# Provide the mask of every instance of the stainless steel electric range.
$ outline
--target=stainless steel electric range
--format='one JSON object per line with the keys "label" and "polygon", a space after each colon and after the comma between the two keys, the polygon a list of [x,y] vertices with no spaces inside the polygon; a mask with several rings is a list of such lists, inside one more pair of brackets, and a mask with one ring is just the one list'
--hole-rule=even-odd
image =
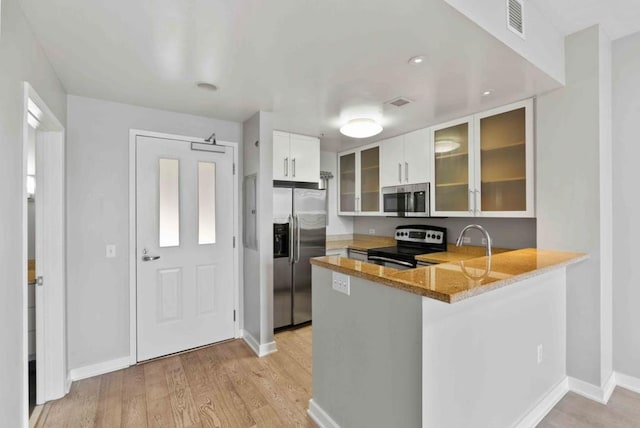
{"label": "stainless steel electric range", "polygon": [[[426,225],[407,225],[396,227],[395,236],[397,246],[368,249],[367,258],[368,262],[399,269],[410,269],[418,267],[418,262],[415,257],[422,254],[447,251],[447,233],[446,228]],[[428,265],[429,263],[420,262],[421,265]]]}

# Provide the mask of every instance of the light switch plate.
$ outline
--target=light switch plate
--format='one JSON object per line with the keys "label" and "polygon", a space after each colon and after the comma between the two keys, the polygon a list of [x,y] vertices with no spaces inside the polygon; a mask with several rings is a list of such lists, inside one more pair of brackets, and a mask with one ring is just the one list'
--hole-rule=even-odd
{"label": "light switch plate", "polygon": [[344,274],[336,272],[332,272],[332,288],[337,291],[346,295],[350,295],[350,277]]}
{"label": "light switch plate", "polygon": [[471,238],[469,237],[464,237],[463,239],[463,243],[466,244],[470,244],[471,242]]}
{"label": "light switch plate", "polygon": [[114,244],[108,244],[106,247],[106,257],[109,258],[115,258],[116,256],[116,245]]}

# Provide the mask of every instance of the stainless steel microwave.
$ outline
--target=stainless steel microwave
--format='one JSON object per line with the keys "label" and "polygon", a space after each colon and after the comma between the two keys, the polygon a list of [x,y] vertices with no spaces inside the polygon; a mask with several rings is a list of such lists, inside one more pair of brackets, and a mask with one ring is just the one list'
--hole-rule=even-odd
{"label": "stainless steel microwave", "polygon": [[419,184],[383,187],[382,191],[383,213],[388,216],[409,217],[430,217],[430,208],[429,204],[430,200],[429,187],[429,183],[421,183]]}

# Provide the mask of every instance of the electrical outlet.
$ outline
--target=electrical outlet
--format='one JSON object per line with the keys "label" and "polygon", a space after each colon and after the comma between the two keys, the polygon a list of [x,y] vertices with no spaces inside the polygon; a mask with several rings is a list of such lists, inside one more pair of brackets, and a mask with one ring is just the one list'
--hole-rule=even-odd
{"label": "electrical outlet", "polygon": [[336,272],[332,272],[332,288],[337,291],[346,295],[350,295],[350,276]]}
{"label": "electrical outlet", "polygon": [[368,230],[369,235],[375,235],[375,229],[372,228]]}
{"label": "electrical outlet", "polygon": [[466,244],[470,244],[471,242],[471,238],[469,237],[464,237],[463,239],[463,243]]}
{"label": "electrical outlet", "polygon": [[487,243],[487,242],[486,238],[482,238],[482,245],[486,245]]}
{"label": "electrical outlet", "polygon": [[109,258],[115,258],[116,256],[116,245],[114,244],[110,244],[106,245],[106,257]]}
{"label": "electrical outlet", "polygon": [[537,363],[540,364],[542,363],[543,359],[543,346],[541,343],[537,348]]}

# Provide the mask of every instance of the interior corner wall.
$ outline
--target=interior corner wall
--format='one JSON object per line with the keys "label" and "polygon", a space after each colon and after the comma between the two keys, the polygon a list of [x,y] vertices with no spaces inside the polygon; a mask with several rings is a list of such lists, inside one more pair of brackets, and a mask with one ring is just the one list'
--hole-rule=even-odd
{"label": "interior corner wall", "polygon": [[613,163],[615,167],[613,173],[613,208],[614,218],[613,237],[614,241],[613,252],[613,270],[614,288],[613,295],[614,367],[615,371],[640,379],[640,266],[637,259],[640,254],[637,239],[640,234],[640,223],[637,218],[640,211],[640,199],[638,195],[640,149],[638,142],[638,125],[640,121],[640,33],[636,33],[613,42],[613,48]]}
{"label": "interior corner wall", "polygon": [[590,259],[567,269],[567,371],[568,375],[600,387],[607,370],[602,351],[606,345],[606,311],[602,305],[606,300],[607,286],[605,282],[608,257],[604,252],[608,244],[602,240],[611,226],[611,218],[607,214],[606,199],[611,190],[606,177],[608,166],[607,152],[611,150],[610,139],[606,139],[607,118],[602,116],[608,101],[601,94],[603,75],[602,33],[599,27],[595,26],[566,37],[566,86],[537,98],[536,115],[536,187],[537,241],[538,247],[589,253]]}
{"label": "interior corner wall", "polygon": [[260,111],[260,145],[259,199],[258,206],[260,211],[258,231],[259,235],[260,263],[259,268],[261,272],[260,290],[261,294],[261,325],[260,344],[267,344],[274,341],[273,313],[273,183],[273,113]]}
{"label": "interior corner wall", "polygon": [[27,372],[26,344],[23,336],[26,331],[26,284],[22,282],[26,268],[22,258],[27,255],[26,234],[23,234],[23,216],[27,207],[24,197],[23,178],[26,155],[23,150],[23,126],[24,82],[28,81],[62,124],[66,127],[66,95],[65,90],[32,31],[23,13],[18,0],[3,0],[0,13],[0,169],[2,176],[0,187],[2,202],[0,213],[0,262],[2,274],[0,308],[0,380],[0,420],[3,426],[27,427],[28,397],[23,382]]}
{"label": "interior corner wall", "polygon": [[244,177],[257,173],[257,222],[258,250],[244,248],[244,287],[243,291],[244,311],[243,316],[244,330],[262,345],[273,342],[273,238],[272,234],[273,208],[273,173],[272,166],[273,114],[268,112],[258,112],[243,123],[243,129]]}
{"label": "interior corner wall", "polygon": [[[68,356],[70,370],[130,356],[129,221],[129,129],[138,129],[194,137],[205,137],[215,132],[218,140],[239,143],[242,139],[242,127],[240,123],[159,110],[76,96],[68,96],[67,156],[67,260]],[[107,243],[116,245],[116,257],[107,259],[104,254]]]}

